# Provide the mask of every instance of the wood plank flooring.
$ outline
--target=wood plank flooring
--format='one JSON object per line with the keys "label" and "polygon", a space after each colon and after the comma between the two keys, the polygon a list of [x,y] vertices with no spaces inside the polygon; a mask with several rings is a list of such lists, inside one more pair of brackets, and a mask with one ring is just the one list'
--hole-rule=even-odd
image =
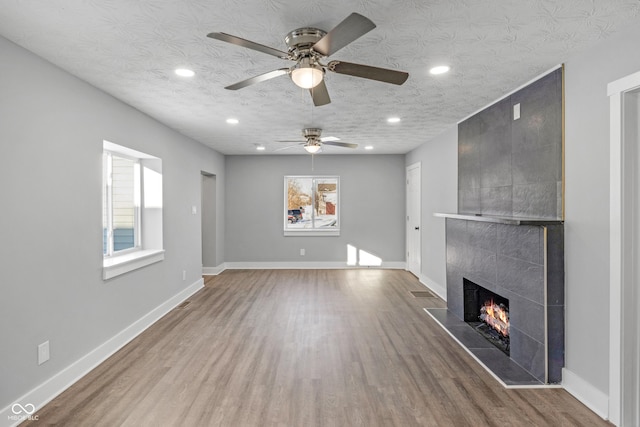
{"label": "wood plank flooring", "polygon": [[609,425],[562,389],[507,390],[501,387],[424,312],[422,307],[445,307],[439,298],[415,298],[409,291],[425,290],[410,272],[395,270],[233,270],[206,278],[205,288],[190,298],[189,303],[174,310],[38,412],[39,419],[33,425],[94,426],[538,426],[605,426]]}

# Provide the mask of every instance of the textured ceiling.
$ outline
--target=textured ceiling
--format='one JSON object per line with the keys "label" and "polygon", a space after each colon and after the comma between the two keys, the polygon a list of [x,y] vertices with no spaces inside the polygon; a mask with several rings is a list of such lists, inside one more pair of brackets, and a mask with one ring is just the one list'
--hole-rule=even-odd
{"label": "textured ceiling", "polygon": [[[405,153],[437,135],[466,116],[566,60],[569,55],[616,33],[623,27],[640,24],[640,2],[636,0],[506,0],[498,1],[462,0],[360,0],[354,1],[244,0],[3,0],[0,9],[0,34],[75,75],[188,136],[226,154],[256,154],[255,144],[265,144],[268,153],[287,144],[275,141],[299,138],[302,127],[321,127],[324,135],[360,144],[357,150],[325,146],[324,153],[363,153],[364,144],[374,146],[374,153]],[[296,28],[310,26],[328,31],[354,11],[371,19],[378,27],[329,58],[410,72],[410,77],[402,87],[328,72],[326,82],[333,103],[314,108],[307,91],[297,88],[286,75],[236,91],[224,90],[225,86],[271,70],[291,66],[291,62],[205,37],[210,32],[225,32],[285,51],[284,35]],[[453,67],[448,75],[432,76],[427,72],[431,66],[445,63]],[[185,66],[197,72],[190,80],[176,76],[172,70]],[[403,121],[391,125],[385,120],[396,115]],[[280,153],[300,154],[302,149],[298,147]],[[240,122],[231,126],[224,121],[231,116]]]}

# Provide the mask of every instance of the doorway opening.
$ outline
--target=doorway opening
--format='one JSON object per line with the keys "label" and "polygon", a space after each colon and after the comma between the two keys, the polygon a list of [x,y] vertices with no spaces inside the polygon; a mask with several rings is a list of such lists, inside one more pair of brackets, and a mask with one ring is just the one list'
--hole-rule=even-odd
{"label": "doorway opening", "polygon": [[202,254],[202,271],[203,275],[208,275],[217,274],[218,270],[216,240],[216,222],[217,218],[216,211],[216,175],[202,171],[201,174],[201,228]]}

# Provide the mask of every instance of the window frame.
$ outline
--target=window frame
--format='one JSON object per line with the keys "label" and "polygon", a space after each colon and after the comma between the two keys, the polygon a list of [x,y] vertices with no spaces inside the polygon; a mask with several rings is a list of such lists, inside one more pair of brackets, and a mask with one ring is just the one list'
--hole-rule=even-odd
{"label": "window frame", "polygon": [[[284,175],[284,195],[283,230],[284,236],[340,236],[340,219],[341,207],[340,184],[340,176],[336,175]],[[290,228],[288,221],[288,208],[289,181],[292,179],[311,179],[312,198],[311,202],[312,228]],[[315,216],[316,196],[318,180],[326,180],[328,179],[335,179],[336,183],[336,196],[337,202],[335,207],[336,225],[333,227],[324,228],[320,227],[315,227],[316,216]]]}
{"label": "window frame", "polygon": [[[105,193],[107,208],[107,244],[106,253],[102,256],[108,258],[142,250],[142,240],[141,236],[142,222],[142,217],[141,213],[144,208],[144,182],[143,171],[140,158],[129,155],[116,151],[105,149],[102,152],[107,156],[106,163],[106,171],[103,163],[103,188]],[[133,247],[120,250],[115,250],[115,240],[113,230],[113,194],[112,189],[113,175],[113,156],[132,161],[134,164],[134,204],[133,233],[134,243]],[[138,190],[136,195],[136,186]]]}
{"label": "window frame", "polygon": [[[139,199],[137,210],[135,216],[134,247],[116,251],[111,250],[110,255],[104,254],[104,223],[102,228],[103,280],[107,280],[160,261],[164,260],[163,237],[163,220],[162,195],[163,191],[162,170],[162,159],[104,140],[103,144],[102,181],[103,195],[101,215],[104,215],[105,193],[107,189],[107,169],[112,169],[112,165],[105,168],[104,154],[109,153],[115,156],[135,161],[138,165],[139,184],[138,193],[135,197]],[[149,207],[145,206],[145,188],[149,195],[155,195],[156,204],[159,199],[159,206],[154,205]],[[145,175],[149,172],[154,172],[159,175],[160,179],[145,180]],[[109,215],[113,215],[113,203],[108,207]],[[145,217],[151,219],[146,222]]]}

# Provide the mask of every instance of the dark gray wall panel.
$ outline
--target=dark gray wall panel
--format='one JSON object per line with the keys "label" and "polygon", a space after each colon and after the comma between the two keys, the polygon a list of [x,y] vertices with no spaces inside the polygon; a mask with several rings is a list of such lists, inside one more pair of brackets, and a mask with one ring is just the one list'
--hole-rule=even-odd
{"label": "dark gray wall panel", "polygon": [[[562,69],[559,68],[533,83],[460,123],[458,137],[458,176],[459,190],[458,199],[459,213],[558,219],[562,219]],[[513,105],[520,105],[520,118],[514,119]]]}
{"label": "dark gray wall panel", "polygon": [[504,256],[512,258],[517,258],[529,262],[542,265],[543,261],[543,253],[541,250],[541,242],[543,238],[542,228],[538,227],[514,227],[502,225],[497,228],[498,254]]}
{"label": "dark gray wall panel", "polygon": [[540,218],[553,219],[560,218],[557,214],[558,208],[558,195],[556,182],[540,182],[513,186],[513,217]]}
{"label": "dark gray wall panel", "polygon": [[502,216],[512,216],[513,207],[512,206],[512,189],[511,185],[506,187],[500,187],[480,188],[480,212],[485,215]]}

